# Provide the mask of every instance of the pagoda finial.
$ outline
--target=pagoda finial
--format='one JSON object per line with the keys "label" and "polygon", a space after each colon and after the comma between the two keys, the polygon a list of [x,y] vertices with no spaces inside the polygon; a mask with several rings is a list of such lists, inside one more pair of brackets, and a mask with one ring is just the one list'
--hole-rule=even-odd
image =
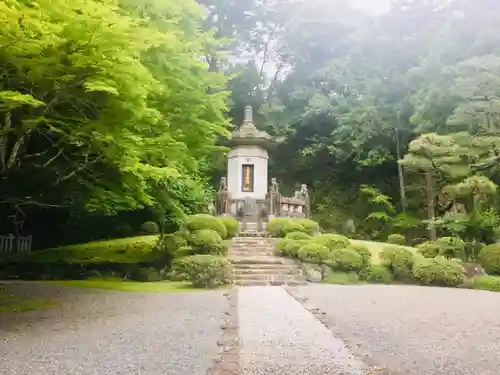
{"label": "pagoda finial", "polygon": [[245,123],[253,123],[253,110],[251,105],[247,105],[246,107],[245,105],[244,122]]}

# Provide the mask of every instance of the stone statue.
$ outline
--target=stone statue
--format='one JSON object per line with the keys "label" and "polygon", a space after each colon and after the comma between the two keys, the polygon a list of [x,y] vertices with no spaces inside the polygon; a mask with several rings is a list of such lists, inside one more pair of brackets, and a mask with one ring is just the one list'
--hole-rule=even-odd
{"label": "stone statue", "polygon": [[268,195],[269,203],[269,214],[277,216],[280,216],[281,210],[281,195],[279,191],[279,185],[276,178],[272,178],[271,180],[271,184],[270,191]]}
{"label": "stone statue", "polygon": [[297,197],[295,197],[304,201],[303,214],[304,212],[305,217],[309,217],[310,215],[310,200],[308,191],[307,186],[306,184],[301,184],[301,188],[297,193],[296,191]]}
{"label": "stone statue", "polygon": [[223,215],[229,213],[231,205],[231,200],[232,202],[231,196],[227,188],[227,181],[226,177],[222,177],[220,181],[219,191],[217,193],[215,205],[215,211],[216,215]]}

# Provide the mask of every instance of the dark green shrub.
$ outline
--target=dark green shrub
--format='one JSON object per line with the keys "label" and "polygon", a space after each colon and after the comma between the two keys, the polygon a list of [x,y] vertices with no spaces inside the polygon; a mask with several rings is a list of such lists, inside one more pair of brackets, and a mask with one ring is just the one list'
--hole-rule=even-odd
{"label": "dark green shrub", "polygon": [[483,248],[480,252],[478,256],[478,261],[488,274],[495,275],[500,275],[500,244],[492,244]]}
{"label": "dark green shrub", "polygon": [[171,265],[173,259],[177,256],[177,252],[183,247],[187,246],[187,242],[181,233],[176,233],[172,234],[167,234],[162,237],[160,236],[155,247],[153,251],[156,255],[158,268],[164,268],[169,269]]}
{"label": "dark green shrub", "polygon": [[141,225],[140,229],[142,233],[143,232],[147,234],[158,234],[159,232],[159,227],[157,223],[149,221],[150,222],[145,222]]}
{"label": "dark green shrub", "polygon": [[355,250],[346,248],[347,249],[337,249],[331,252],[328,257],[327,264],[335,271],[349,272],[352,271],[356,272],[361,270],[363,267],[363,259],[361,255],[357,252]]}
{"label": "dark green shrub", "polygon": [[147,282],[152,282],[161,281],[161,279],[160,272],[154,268],[150,267],[133,267],[130,272],[129,275],[129,279],[134,281]]}
{"label": "dark green shrub", "polygon": [[440,254],[441,255],[449,259],[454,258],[465,260],[465,245],[466,245],[464,241],[457,237],[444,237],[437,240],[436,243],[441,247]]}
{"label": "dark green shrub", "polygon": [[232,238],[236,236],[239,232],[240,229],[238,220],[231,216],[223,216],[218,218],[219,221],[225,226],[227,234],[227,238]]}
{"label": "dark green shrub", "polygon": [[476,276],[475,278],[474,276],[472,283],[472,289],[485,290],[497,292],[500,292],[500,277],[496,276]]}
{"label": "dark green shrub", "polygon": [[313,241],[317,243],[327,247],[331,251],[338,249],[344,249],[349,247],[350,243],[348,238],[342,235],[329,233],[330,234],[324,234],[313,238]]}
{"label": "dark green shrub", "polygon": [[185,224],[185,227],[188,231],[193,232],[205,229],[209,229],[214,231],[218,233],[222,239],[227,238],[227,231],[225,225],[217,218],[213,216],[206,214],[196,214],[198,215],[193,215],[188,218]]}
{"label": "dark green shrub", "polygon": [[436,243],[432,241],[428,241],[421,244],[416,246],[416,247],[421,255],[426,258],[434,258],[440,255],[441,249],[441,245]]}
{"label": "dark green shrub", "polygon": [[372,257],[371,253],[368,248],[368,247],[362,244],[351,243],[348,248],[353,250],[357,252],[361,257],[363,262],[363,268],[367,267],[368,266],[372,263]]}
{"label": "dark green shrub", "polygon": [[412,270],[414,262],[414,254],[409,250],[403,247],[392,246],[384,248],[380,255],[381,264],[389,270],[393,274],[396,279],[406,280],[412,278],[413,274]]}
{"label": "dark green shrub", "polygon": [[379,265],[370,265],[359,272],[360,279],[372,283],[390,284],[392,282],[393,278],[391,274],[387,268],[383,266]]}
{"label": "dark green shrub", "polygon": [[441,256],[436,258],[428,259],[420,259],[413,265],[413,274],[415,279],[425,285],[448,286],[457,286],[462,284],[465,280],[465,271],[462,266],[455,261],[445,259]]}
{"label": "dark green shrub", "polygon": [[308,241],[307,243],[303,244],[300,248],[298,252],[298,258],[304,262],[315,264],[322,264],[329,259],[330,252],[329,252],[328,248],[320,244]]}
{"label": "dark green shrub", "polygon": [[392,244],[401,245],[405,245],[406,241],[405,237],[403,235],[399,234],[392,234],[388,236],[387,241],[388,243]]}
{"label": "dark green shrub", "polygon": [[274,237],[284,237],[287,233],[283,234],[282,227],[286,224],[290,223],[292,220],[288,218],[276,218],[269,221],[267,229],[269,234]]}
{"label": "dark green shrub", "polygon": [[320,230],[319,224],[316,222],[312,220],[308,219],[299,219],[295,221],[304,228],[304,232],[312,236],[319,234]]}
{"label": "dark green shrub", "polygon": [[295,240],[308,240],[312,238],[309,234],[302,232],[290,232],[292,233],[288,233],[285,237],[286,239]]}
{"label": "dark green shrub", "polygon": [[475,241],[465,242],[465,261],[475,261],[483,248],[486,246],[484,243]]}
{"label": "dark green shrub", "polygon": [[179,259],[175,264],[176,272],[185,276],[195,287],[204,288],[213,288],[222,285],[232,283],[233,275],[233,271],[231,263],[226,258],[212,255],[195,255]]}
{"label": "dark green shrub", "polygon": [[216,231],[209,229],[203,229],[191,233],[188,243],[193,249],[196,254],[202,254],[225,255],[227,252],[227,248],[223,246],[222,239],[220,235]]}

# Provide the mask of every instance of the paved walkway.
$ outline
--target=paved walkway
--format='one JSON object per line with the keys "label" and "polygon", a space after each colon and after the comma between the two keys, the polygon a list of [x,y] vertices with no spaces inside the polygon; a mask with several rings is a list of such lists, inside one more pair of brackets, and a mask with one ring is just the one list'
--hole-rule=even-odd
{"label": "paved walkway", "polygon": [[353,375],[362,374],[365,366],[354,358],[339,339],[334,338],[332,334],[281,287],[257,287],[240,288],[238,300],[240,332],[240,339],[242,344],[241,363],[244,375]]}
{"label": "paved walkway", "polygon": [[[239,289],[237,302],[239,326],[241,372],[226,375],[363,375],[367,374],[428,375],[500,375],[500,293],[440,288],[423,288],[408,286],[352,286],[310,285],[297,288],[298,293],[308,298],[307,307],[318,307],[329,316],[327,328],[281,287],[248,287]],[[59,308],[0,317],[0,375],[204,375],[220,352],[221,324],[230,304],[221,292],[206,292],[174,295],[100,291],[29,283],[14,285],[17,292],[63,300]],[[386,369],[379,373],[362,362]]]}
{"label": "paved walkway", "polygon": [[12,316],[0,316],[0,375],[204,375],[218,352],[217,341],[220,334],[220,326],[228,300],[219,292],[208,292],[167,295],[101,291],[30,283],[26,285],[15,285],[16,289],[32,295],[55,297],[64,301],[60,307]]}

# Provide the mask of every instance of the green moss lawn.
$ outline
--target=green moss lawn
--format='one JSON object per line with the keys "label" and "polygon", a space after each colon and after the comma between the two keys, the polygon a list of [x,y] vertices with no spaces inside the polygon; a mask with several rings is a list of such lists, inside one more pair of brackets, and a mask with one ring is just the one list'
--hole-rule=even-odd
{"label": "green moss lawn", "polygon": [[361,240],[349,240],[354,244],[358,244],[366,246],[372,254],[372,258],[373,264],[377,265],[380,264],[380,255],[384,248],[397,247],[404,247],[413,252],[417,255],[416,249],[411,247],[397,245],[380,242],[367,241]]}
{"label": "green moss lawn", "polygon": [[55,306],[56,304],[54,301],[24,297],[25,296],[14,295],[5,291],[0,290],[0,314],[11,312],[25,312],[32,311]]}
{"label": "green moss lawn", "polygon": [[17,254],[4,258],[6,261],[17,261],[21,262],[25,261],[45,263],[54,263],[61,261],[71,263],[101,263],[106,262],[129,263],[136,263],[145,262],[153,260],[153,255],[152,250],[158,238],[155,234],[150,236],[143,236],[92,242],[38,251],[35,251],[29,254]]}
{"label": "green moss lawn", "polygon": [[65,286],[96,289],[147,293],[174,293],[195,292],[200,290],[193,287],[187,282],[162,281],[156,282],[140,282],[128,281],[117,278],[94,278],[86,280],[74,280],[54,281],[50,281],[46,283]]}

